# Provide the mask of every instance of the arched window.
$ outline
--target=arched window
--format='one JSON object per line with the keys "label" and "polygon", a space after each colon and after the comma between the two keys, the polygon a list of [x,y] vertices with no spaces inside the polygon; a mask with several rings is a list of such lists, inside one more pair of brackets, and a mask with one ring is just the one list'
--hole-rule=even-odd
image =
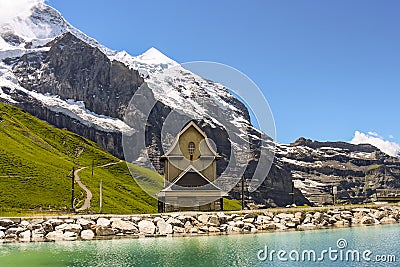
{"label": "arched window", "polygon": [[191,157],[192,159],[194,152],[195,148],[195,144],[192,142],[191,141],[188,145],[188,148],[189,154]]}

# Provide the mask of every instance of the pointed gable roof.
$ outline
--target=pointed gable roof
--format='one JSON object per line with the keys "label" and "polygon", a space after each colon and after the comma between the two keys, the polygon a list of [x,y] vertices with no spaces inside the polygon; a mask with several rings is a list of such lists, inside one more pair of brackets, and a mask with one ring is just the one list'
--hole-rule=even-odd
{"label": "pointed gable roof", "polygon": [[198,126],[197,125],[194,121],[190,121],[178,134],[173,144],[170,148],[164,155],[159,158],[164,159],[169,156],[169,155],[174,149],[178,144],[180,136],[185,132],[191,127],[194,127],[204,138],[206,142],[207,146],[214,156],[218,159],[222,158],[221,157],[213,148],[209,142],[207,136],[203,130]]}
{"label": "pointed gable roof", "polygon": [[208,179],[191,165],[187,169],[180,174],[171,184],[162,190],[163,191],[187,190],[202,190],[221,191],[221,189]]}

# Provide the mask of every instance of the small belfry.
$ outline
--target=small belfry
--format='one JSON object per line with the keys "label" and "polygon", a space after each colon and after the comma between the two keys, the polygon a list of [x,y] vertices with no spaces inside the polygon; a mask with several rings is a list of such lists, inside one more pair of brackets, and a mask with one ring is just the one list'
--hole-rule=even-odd
{"label": "small belfry", "polygon": [[214,183],[217,179],[216,168],[216,162],[220,157],[203,131],[191,120],[179,133],[175,139],[173,145],[164,155],[160,157],[160,161],[164,161],[164,188],[157,194],[158,200],[158,212],[164,212],[188,210],[213,211],[223,209],[223,196],[226,194]]}

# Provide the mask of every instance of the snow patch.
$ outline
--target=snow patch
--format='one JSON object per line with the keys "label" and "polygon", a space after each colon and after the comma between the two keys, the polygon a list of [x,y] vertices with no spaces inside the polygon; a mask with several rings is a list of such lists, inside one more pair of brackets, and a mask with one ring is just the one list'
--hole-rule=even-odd
{"label": "snow patch", "polygon": [[[106,132],[115,132],[119,131],[126,132],[132,131],[132,128],[130,127],[124,122],[118,119],[103,115],[97,114],[85,108],[85,105],[83,101],[76,101],[71,99],[63,100],[58,96],[47,94],[43,94],[25,89],[19,85],[16,78],[8,66],[7,66],[0,62],[0,87],[10,88],[12,93],[17,93],[17,91],[23,92],[42,103],[46,107],[55,112],[61,113],[78,120],[83,124],[89,127],[95,127]],[[15,103],[11,96],[4,93],[4,90],[0,90],[0,97],[9,101]]]}

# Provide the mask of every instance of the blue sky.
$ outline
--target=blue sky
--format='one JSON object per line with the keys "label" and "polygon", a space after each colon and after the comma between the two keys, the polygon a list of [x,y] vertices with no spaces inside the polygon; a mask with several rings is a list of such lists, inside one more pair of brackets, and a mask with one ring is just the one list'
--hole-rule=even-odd
{"label": "blue sky", "polygon": [[135,56],[154,46],[169,57],[179,62],[203,60],[219,62],[234,67],[249,76],[262,90],[270,105],[275,118],[278,142],[289,143],[302,136],[322,141],[351,141],[356,130],[364,133],[376,132],[384,139],[400,144],[400,120],[399,116],[400,80],[400,2],[395,0],[371,1],[367,0],[303,1],[189,1],[156,1],[48,0],[48,4],[58,9],[70,23],[103,44],[115,50],[125,50]]}

